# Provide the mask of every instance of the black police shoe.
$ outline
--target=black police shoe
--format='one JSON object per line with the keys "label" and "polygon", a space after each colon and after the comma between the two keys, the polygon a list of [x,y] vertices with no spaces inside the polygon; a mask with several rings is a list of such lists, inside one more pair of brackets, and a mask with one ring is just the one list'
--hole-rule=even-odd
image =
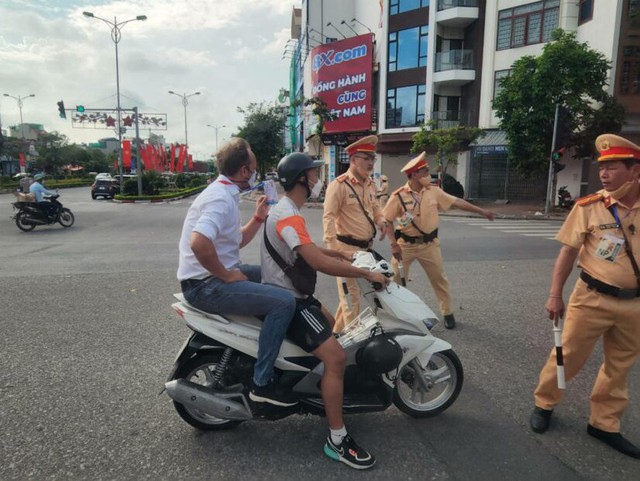
{"label": "black police shoe", "polygon": [[447,329],[452,329],[454,328],[456,323],[455,318],[453,314],[449,314],[444,316],[444,324]]}
{"label": "black police shoe", "polygon": [[530,426],[533,431],[537,433],[544,433],[549,427],[550,419],[554,410],[548,410],[537,407],[535,407],[531,415],[530,420]]}
{"label": "black police shoe", "polygon": [[607,432],[594,427],[588,423],[587,433],[597,439],[607,444],[614,449],[628,456],[635,458],[640,459],[640,449],[624,437],[618,432]]}

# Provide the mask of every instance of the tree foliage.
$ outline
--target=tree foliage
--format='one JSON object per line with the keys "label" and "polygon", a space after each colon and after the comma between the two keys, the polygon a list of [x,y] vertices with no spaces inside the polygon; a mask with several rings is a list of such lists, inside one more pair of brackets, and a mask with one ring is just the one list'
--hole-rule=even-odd
{"label": "tree foliage", "polygon": [[287,110],[280,107],[268,106],[263,103],[252,103],[243,109],[239,107],[237,111],[245,115],[244,124],[236,135],[248,141],[258,161],[258,169],[263,179],[265,172],[273,169],[285,152],[284,134],[285,124],[288,114]]}
{"label": "tree foliage", "polygon": [[576,33],[557,30],[553,34],[551,42],[544,46],[542,54],[537,57],[529,56],[522,57],[513,64],[510,75],[501,81],[501,89],[494,100],[493,105],[509,143],[509,160],[522,174],[531,175],[546,171],[551,148],[556,103],[565,106],[569,111],[568,126],[571,131],[567,147],[574,147],[578,156],[592,155],[595,137],[604,132],[619,132],[625,111],[604,89],[607,83],[610,64],[603,54],[576,40]]}
{"label": "tree foliage", "polygon": [[435,151],[436,155],[436,161],[441,168],[442,172],[446,174],[448,166],[457,164],[457,154],[468,149],[468,145],[476,140],[480,137],[485,135],[484,131],[479,128],[460,125],[455,127],[438,129],[436,121],[430,120],[421,125],[420,129],[413,137],[413,145],[411,151],[417,153],[424,151]]}
{"label": "tree foliage", "polygon": [[56,173],[66,162],[63,153],[68,143],[67,137],[54,131],[50,133],[41,133],[35,143],[36,150],[38,154],[34,159],[36,168],[41,171],[52,173]]}

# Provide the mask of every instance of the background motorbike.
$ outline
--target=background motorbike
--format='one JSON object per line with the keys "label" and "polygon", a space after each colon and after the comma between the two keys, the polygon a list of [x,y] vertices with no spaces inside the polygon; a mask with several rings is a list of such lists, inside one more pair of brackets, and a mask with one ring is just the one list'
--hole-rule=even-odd
{"label": "background motorbike", "polygon": [[574,206],[575,201],[572,197],[571,193],[567,190],[567,186],[561,186],[558,190],[558,205],[563,208],[570,208]]}
{"label": "background motorbike", "polygon": [[18,228],[24,231],[30,231],[39,225],[49,225],[59,223],[65,228],[73,225],[75,219],[73,214],[68,208],[64,208],[62,204],[58,201],[59,194],[49,196],[45,197],[55,208],[50,216],[43,212],[37,202],[30,202],[18,201],[13,203],[14,210],[19,211],[13,217]]}
{"label": "background motorbike", "polygon": [[[347,366],[345,371],[343,412],[348,413],[383,411],[392,404],[405,413],[416,418],[435,416],[450,407],[458,397],[463,383],[463,370],[461,362],[448,343],[433,336],[429,328],[438,321],[432,310],[417,296],[407,289],[393,282],[385,289],[376,292],[368,282],[361,280],[362,292],[369,305],[337,338],[347,353]],[[254,403],[248,399],[248,391],[256,356],[261,322],[256,318],[245,316],[226,316],[205,313],[190,306],[180,294],[175,294],[179,301],[171,306],[193,332],[179,351],[165,387],[179,415],[190,425],[204,431],[229,429],[251,418],[278,419],[295,413],[325,415],[320,386],[324,364],[286,338],[281,348],[275,365],[280,385],[288,388],[300,398],[298,404],[289,408],[276,407],[266,403]],[[357,253],[354,265],[392,276],[393,272],[388,262],[376,259],[368,252]],[[389,365],[389,348],[398,355]],[[395,343],[398,347],[397,351],[389,346]]]}

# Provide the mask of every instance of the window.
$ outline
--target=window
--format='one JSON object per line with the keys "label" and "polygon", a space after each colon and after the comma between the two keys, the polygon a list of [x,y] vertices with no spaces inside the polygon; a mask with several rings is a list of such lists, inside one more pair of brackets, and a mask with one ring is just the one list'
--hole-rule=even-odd
{"label": "window", "polygon": [[410,127],[417,126],[424,122],[425,112],[425,98],[426,86],[423,84],[392,89],[388,89],[387,94],[387,101],[386,124],[386,128]]}
{"label": "window", "polygon": [[501,83],[503,79],[509,76],[511,71],[509,68],[505,70],[501,70],[495,71],[494,78],[494,84],[493,101],[500,92],[502,88]]}
{"label": "window", "polygon": [[499,16],[497,36],[497,50],[501,50],[550,41],[552,32],[559,26],[559,0],[546,0],[499,11]]}
{"label": "window", "polygon": [[628,46],[623,48],[623,60],[620,78],[620,93],[626,95],[640,95],[640,47],[634,46]]}
{"label": "window", "polygon": [[578,23],[579,25],[586,22],[591,20],[593,15],[593,0],[579,0],[579,6]]}
{"label": "window", "polygon": [[427,58],[428,34],[428,26],[423,26],[389,33],[389,55],[388,68],[390,72],[407,69],[426,66]]}
{"label": "window", "polygon": [[431,2],[428,0],[390,0],[390,15],[394,15],[421,8],[428,7]]}
{"label": "window", "polygon": [[629,23],[631,28],[636,29],[640,28],[640,0],[629,0],[628,13]]}

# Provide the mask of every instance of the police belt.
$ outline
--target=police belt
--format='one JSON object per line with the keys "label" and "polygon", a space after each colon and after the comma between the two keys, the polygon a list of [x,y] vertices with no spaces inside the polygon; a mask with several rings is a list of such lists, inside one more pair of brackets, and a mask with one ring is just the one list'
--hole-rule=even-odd
{"label": "police belt", "polygon": [[338,235],[335,237],[341,242],[352,246],[359,247],[364,249],[368,249],[371,245],[373,238],[367,241],[365,240],[359,240],[348,236]]}
{"label": "police belt", "polygon": [[632,299],[640,296],[640,288],[636,289],[626,289],[613,286],[598,280],[588,274],[584,271],[581,271],[580,277],[587,285],[590,288],[600,293],[621,299]]}
{"label": "police belt", "polygon": [[429,243],[436,239],[438,234],[438,229],[435,230],[427,234],[420,236],[415,237],[409,236],[405,234],[398,230],[394,232],[396,240],[401,238],[406,242],[413,244]]}

